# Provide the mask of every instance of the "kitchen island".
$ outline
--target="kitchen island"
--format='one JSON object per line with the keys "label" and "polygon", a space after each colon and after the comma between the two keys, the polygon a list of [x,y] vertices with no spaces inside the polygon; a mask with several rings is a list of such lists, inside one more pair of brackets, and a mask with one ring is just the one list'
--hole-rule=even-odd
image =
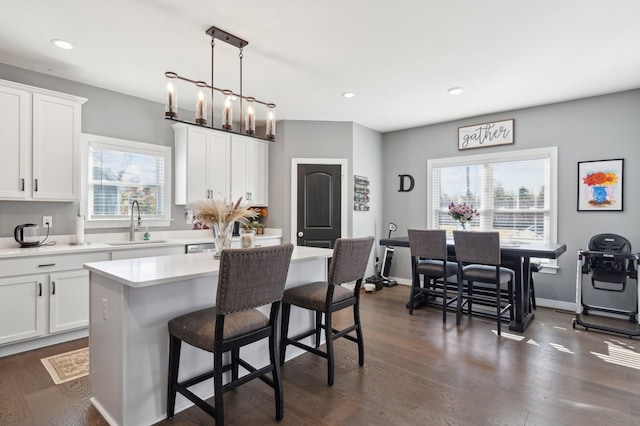
{"label": "kitchen island", "polygon": [[[90,374],[92,385],[91,401],[110,425],[149,425],[166,418],[168,351],[168,321],[176,316],[215,304],[219,262],[209,253],[199,253],[88,263],[83,266],[90,271]],[[292,257],[286,284],[287,288],[313,281],[327,280],[327,259],[331,257],[333,250],[307,247],[295,247]],[[182,350],[180,380],[210,370],[213,362],[212,355],[185,345]],[[248,346],[242,353],[243,358],[256,366],[265,365],[268,358],[267,341]],[[308,311],[292,309],[291,334],[311,328],[315,317]],[[213,396],[213,381],[194,386],[192,390],[202,398]],[[183,410],[193,404],[178,394],[176,412]],[[301,354],[303,350],[287,350],[288,359]],[[268,307],[263,310],[268,315]]]}

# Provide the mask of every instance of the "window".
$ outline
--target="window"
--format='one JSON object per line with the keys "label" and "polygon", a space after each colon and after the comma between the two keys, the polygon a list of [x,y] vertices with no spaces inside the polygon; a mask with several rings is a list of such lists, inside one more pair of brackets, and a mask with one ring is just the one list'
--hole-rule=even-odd
{"label": "window", "polygon": [[168,226],[171,218],[171,148],[163,146],[84,134],[83,159],[83,210],[87,220],[87,227],[98,228],[123,227],[128,226],[132,214],[131,205],[134,200],[138,201],[144,225],[155,226]]}
{"label": "window", "polygon": [[[448,214],[449,203],[464,203],[476,209],[479,213],[466,228],[468,229],[500,232],[502,240],[557,242],[557,147],[546,148],[428,160],[428,179],[427,220],[432,229],[459,229],[458,225]],[[547,266],[556,266],[556,261],[540,260]]]}

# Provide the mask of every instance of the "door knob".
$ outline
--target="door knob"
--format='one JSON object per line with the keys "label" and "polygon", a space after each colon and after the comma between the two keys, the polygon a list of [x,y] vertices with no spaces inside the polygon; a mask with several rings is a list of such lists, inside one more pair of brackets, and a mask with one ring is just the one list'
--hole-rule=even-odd
{"label": "door knob", "polygon": [[297,236],[301,238],[303,237],[304,233],[300,231],[301,232],[298,232]]}

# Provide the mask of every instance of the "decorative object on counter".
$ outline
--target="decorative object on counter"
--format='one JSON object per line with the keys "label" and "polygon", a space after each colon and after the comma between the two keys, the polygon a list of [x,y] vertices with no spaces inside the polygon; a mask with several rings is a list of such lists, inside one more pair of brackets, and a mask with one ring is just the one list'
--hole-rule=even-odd
{"label": "decorative object on counter", "polygon": [[251,209],[255,212],[255,216],[249,220],[245,227],[254,230],[257,235],[263,235],[265,226],[264,220],[268,215],[268,209],[263,207],[252,207]]}
{"label": "decorative object on counter", "polygon": [[[242,70],[243,60],[243,50],[249,42],[212,25],[205,33],[211,37],[211,80],[210,84],[200,80],[196,81],[182,76],[172,71],[165,72],[165,76],[170,79],[176,79],[191,83],[200,88],[210,89],[210,108],[207,112],[207,97],[203,91],[199,92],[196,102],[195,124],[202,126],[207,126],[207,114],[211,116],[210,128],[214,128],[215,105],[222,105],[220,129],[240,134],[245,134],[257,138],[255,130],[256,124],[256,107],[260,105],[264,106],[267,112],[265,119],[265,135],[263,139],[275,140],[275,104],[261,101],[253,97],[243,96],[243,74]],[[215,44],[216,38],[239,49],[240,69],[239,75],[240,79],[239,93],[235,93],[231,90],[214,87],[214,62]],[[170,81],[167,85],[167,91],[165,103],[165,118],[178,121],[178,115],[177,94],[174,86]],[[239,99],[239,123],[236,131],[233,130],[233,103]],[[219,100],[216,102],[216,94]],[[247,107],[242,106],[246,102]]]}
{"label": "decorative object on counter", "polygon": [[479,214],[476,210],[471,207],[466,205],[466,203],[460,204],[454,204],[452,201],[449,206],[449,210],[448,214],[456,221],[460,223],[463,230],[466,230],[466,223],[471,221],[474,216],[478,216]]}
{"label": "decorative object on counter", "polygon": [[213,257],[219,257],[222,250],[230,248],[234,224],[237,221],[243,224],[248,224],[250,219],[256,216],[255,210],[241,205],[242,196],[234,203],[228,199],[213,199],[201,200],[188,204],[187,209],[193,210],[197,221],[204,224],[213,229],[215,246],[217,247]]}
{"label": "decorative object on counter", "polygon": [[150,239],[150,234],[148,230],[148,227],[145,227],[145,232],[143,238],[144,241],[149,241]]}
{"label": "decorative object on counter", "polygon": [[252,229],[243,228],[240,232],[240,236],[241,248],[245,249],[247,248],[251,248],[255,247],[255,231],[256,230]]}
{"label": "decorative object on counter", "polygon": [[369,185],[369,181],[367,177],[362,176],[354,175],[354,211],[369,211],[369,200],[370,202],[369,193],[370,192]]}
{"label": "decorative object on counter", "polygon": [[578,211],[623,211],[623,173],[624,159],[613,159],[609,160],[578,162]]}

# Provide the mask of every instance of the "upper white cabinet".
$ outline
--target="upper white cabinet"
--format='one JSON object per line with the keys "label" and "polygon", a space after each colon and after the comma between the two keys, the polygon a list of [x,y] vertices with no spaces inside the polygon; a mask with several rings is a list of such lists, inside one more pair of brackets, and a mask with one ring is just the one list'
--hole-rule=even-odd
{"label": "upper white cabinet", "polygon": [[175,204],[180,205],[208,198],[225,198],[229,195],[230,181],[230,136],[226,133],[214,130],[177,123],[173,125],[175,133]]}
{"label": "upper white cabinet", "polygon": [[5,177],[0,184],[0,199],[59,201],[73,201],[79,198],[80,145],[79,141],[81,130],[81,106],[87,99],[11,82],[0,79],[0,115],[2,122],[0,133],[3,143],[3,154],[0,158],[0,165]]}
{"label": "upper white cabinet", "polygon": [[252,138],[235,135],[231,136],[231,199],[237,199],[243,196],[243,203],[254,206],[268,206],[268,142],[263,142]]}

